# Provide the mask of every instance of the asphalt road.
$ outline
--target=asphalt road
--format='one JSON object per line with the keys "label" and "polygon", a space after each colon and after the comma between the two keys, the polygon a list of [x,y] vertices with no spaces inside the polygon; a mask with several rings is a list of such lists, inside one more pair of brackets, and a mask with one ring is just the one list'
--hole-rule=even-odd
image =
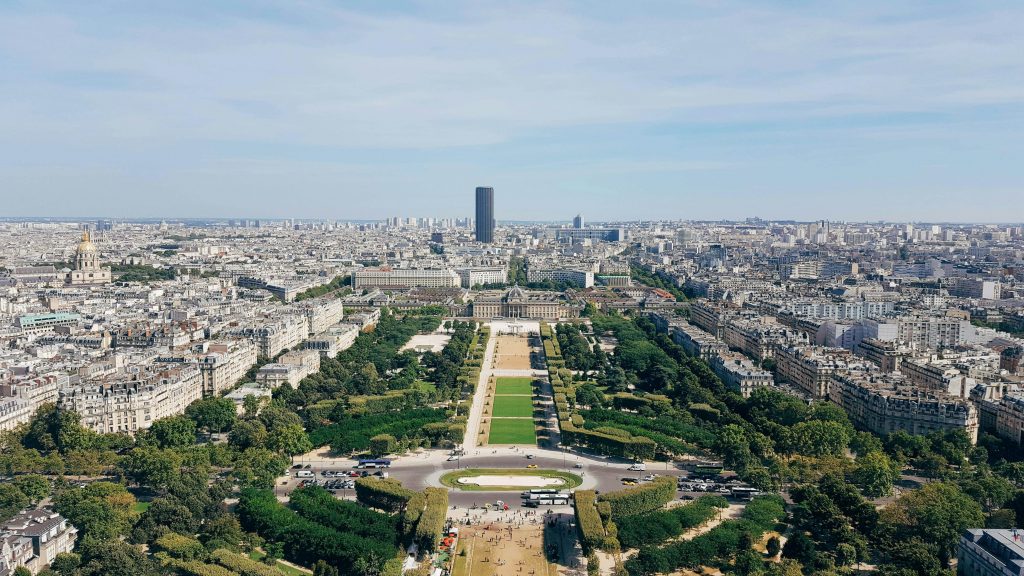
{"label": "asphalt road", "polygon": [[[542,469],[567,471],[581,476],[584,480],[583,488],[604,492],[621,489],[623,478],[637,479],[648,474],[688,477],[688,473],[665,463],[648,464],[645,472],[627,471],[631,462],[620,459],[595,457],[572,452],[565,452],[537,448],[503,449],[476,448],[458,460],[447,461],[447,451],[431,450],[422,453],[393,458],[393,464],[387,471],[390,477],[400,480],[404,486],[417,491],[429,486],[439,486],[438,477],[448,471],[465,468],[525,469],[531,463]],[[448,496],[452,505],[463,508],[501,500],[515,507],[521,506],[520,491],[470,491],[452,490]],[[349,471],[356,462],[347,458],[310,463],[317,479],[322,479],[321,470]],[[277,491],[279,495],[287,494],[298,485],[298,480],[292,477],[278,480]],[[354,498],[354,491],[349,490],[337,493],[342,497]],[[527,454],[535,455],[533,459],[526,458]],[[694,497],[703,493],[688,493]]]}

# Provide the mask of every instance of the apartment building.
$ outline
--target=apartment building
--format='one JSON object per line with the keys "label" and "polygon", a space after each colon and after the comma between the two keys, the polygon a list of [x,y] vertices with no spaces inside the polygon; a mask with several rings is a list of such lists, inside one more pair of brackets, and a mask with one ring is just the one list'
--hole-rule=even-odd
{"label": "apartment building", "polygon": [[224,341],[214,341],[204,346],[205,352],[196,359],[201,372],[204,396],[214,396],[230,388],[242,379],[248,370],[256,364],[259,352],[256,343],[247,339],[236,339]]}
{"label": "apartment building", "polygon": [[816,399],[827,398],[829,384],[833,375],[847,370],[851,354],[848,350],[836,348],[824,348],[808,346],[783,346],[775,352],[776,374],[780,382],[790,383],[811,397]]}
{"label": "apartment building", "polygon": [[957,549],[957,576],[1024,576],[1024,533],[1015,528],[1011,529],[993,529],[973,528],[965,531],[961,537]]}
{"label": "apartment building", "polygon": [[508,282],[508,269],[505,267],[499,267],[481,267],[461,268],[457,271],[459,275],[462,287],[467,289],[476,286],[491,284],[500,284]]}
{"label": "apartment building", "polygon": [[541,268],[530,265],[527,271],[527,278],[529,283],[536,283],[548,280],[556,283],[561,282],[569,283],[582,288],[590,288],[594,286],[594,273],[590,270],[583,270],[556,268]]}
{"label": "apartment building", "polygon": [[285,349],[293,349],[309,336],[309,322],[305,316],[287,314],[274,318],[270,318],[244,326],[240,326],[227,331],[228,336],[244,338],[248,338],[256,343],[260,357],[272,358]]}
{"label": "apartment building", "polygon": [[668,329],[669,335],[675,343],[679,345],[690,355],[699,357],[705,360],[709,360],[713,357],[728,350],[727,346],[707,332],[690,323],[672,323]]}
{"label": "apartment building", "polygon": [[867,338],[860,341],[854,348],[854,353],[859,356],[871,362],[878,367],[883,372],[891,372],[899,370],[902,363],[903,358],[909,354],[909,351],[901,348],[894,342],[887,341],[871,338]]}
{"label": "apartment building", "polygon": [[415,287],[436,288],[443,288],[460,287],[462,278],[453,270],[445,268],[437,269],[400,269],[384,267],[376,268],[357,269],[352,272],[352,286],[357,289],[377,287],[384,288],[411,288]]}
{"label": "apartment building", "polygon": [[332,327],[306,340],[303,344],[303,349],[316,351],[323,357],[333,358],[340,352],[349,348],[358,336],[360,332],[360,326],[355,324],[340,324]]}
{"label": "apartment building", "polygon": [[972,442],[976,442],[979,429],[979,416],[976,406],[967,399],[951,397],[945,394],[921,390],[911,385],[902,376],[870,371],[852,370],[846,373],[833,375],[828,392],[828,399],[843,408],[855,425],[880,435],[902,430],[914,435],[923,435],[934,431],[958,429],[966,432]]}
{"label": "apartment building", "polygon": [[6,576],[13,573],[17,567],[23,566],[35,575],[50,564],[58,554],[71,552],[74,548],[77,537],[78,530],[58,513],[45,509],[38,509],[22,512],[6,521],[0,529],[0,575]]}
{"label": "apartment building", "polygon": [[343,302],[339,299],[325,299],[321,298],[305,301],[292,305],[292,309],[297,313],[305,317],[308,325],[307,334],[317,334],[342,321],[344,313]]}
{"label": "apartment building", "polygon": [[772,373],[762,369],[746,357],[741,354],[727,351],[723,351],[713,356],[710,360],[710,366],[728,388],[740,394],[745,398],[749,397],[755,388],[775,385]]}
{"label": "apartment building", "polygon": [[264,365],[258,371],[256,375],[256,383],[267,388],[274,389],[284,384],[296,388],[301,380],[310,375],[319,371],[320,367],[320,353],[316,350],[303,349],[289,352],[281,356],[277,362]]}
{"label": "apartment building", "polygon": [[60,388],[68,383],[68,375],[61,373],[56,372],[28,379],[11,381],[0,384],[0,430],[11,430],[23,423],[28,423],[38,408],[44,404],[56,402]]}
{"label": "apartment building", "polygon": [[66,387],[60,391],[59,404],[62,408],[75,411],[81,416],[81,425],[98,433],[124,433],[133,434],[151,426],[153,422],[159,419],[182,414],[188,405],[202,397],[203,389],[202,374],[197,364],[183,363],[169,367],[165,364],[136,365],[126,369],[119,370],[111,376]]}
{"label": "apartment building", "polygon": [[716,338],[723,339],[726,323],[735,315],[735,311],[722,305],[706,301],[699,301],[692,304],[690,308],[690,318],[691,322],[703,330],[709,333]]}

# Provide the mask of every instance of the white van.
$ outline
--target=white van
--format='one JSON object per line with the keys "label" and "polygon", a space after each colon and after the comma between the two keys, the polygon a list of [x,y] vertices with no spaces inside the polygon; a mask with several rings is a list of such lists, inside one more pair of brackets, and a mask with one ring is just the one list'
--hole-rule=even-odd
{"label": "white van", "polygon": [[635,463],[628,467],[628,470],[633,471],[645,471],[646,467],[645,463],[639,462]]}
{"label": "white van", "polygon": [[309,470],[300,470],[296,472],[296,477],[299,478],[313,478],[314,476],[313,472]]}

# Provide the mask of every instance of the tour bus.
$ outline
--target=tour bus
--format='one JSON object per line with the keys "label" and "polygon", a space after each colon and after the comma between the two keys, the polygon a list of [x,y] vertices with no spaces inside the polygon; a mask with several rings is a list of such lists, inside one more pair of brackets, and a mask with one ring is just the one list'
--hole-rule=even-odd
{"label": "tour bus", "polygon": [[716,476],[722,473],[724,466],[718,462],[702,461],[695,464],[694,475],[702,477],[707,477]]}
{"label": "tour bus", "polygon": [[751,487],[731,487],[731,495],[735,498],[745,500],[751,500],[761,493],[758,489]]}
{"label": "tour bus", "polygon": [[360,459],[355,467],[356,468],[389,468],[391,465],[391,460],[383,459]]}

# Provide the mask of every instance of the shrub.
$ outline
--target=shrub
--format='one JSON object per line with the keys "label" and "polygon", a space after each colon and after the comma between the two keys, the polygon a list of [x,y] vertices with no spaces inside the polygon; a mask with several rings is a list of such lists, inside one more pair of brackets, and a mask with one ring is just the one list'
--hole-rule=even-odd
{"label": "shrub", "polygon": [[249,558],[243,555],[224,549],[217,549],[211,553],[210,558],[218,564],[243,576],[279,576],[282,574],[275,568]]}
{"label": "shrub", "polygon": [[662,508],[674,498],[676,490],[676,478],[669,476],[662,476],[649,483],[612,492],[601,495],[601,500],[610,504],[611,508],[611,515],[613,519],[641,514]]}
{"label": "shrub", "polygon": [[593,490],[580,490],[575,493],[575,508],[576,520],[581,545],[585,551],[589,552],[602,546],[605,539],[605,531],[601,516],[598,512],[596,504],[596,496]]}
{"label": "shrub", "polygon": [[165,552],[171,557],[184,560],[195,560],[204,558],[206,554],[206,550],[198,540],[173,532],[167,532],[155,540],[153,545],[155,550]]}
{"label": "shrub", "polygon": [[355,479],[355,488],[357,500],[367,506],[391,513],[399,512],[404,509],[406,505],[415,492],[403,487],[399,481],[394,479],[381,479],[369,477]]}
{"label": "shrub", "polygon": [[416,526],[415,535],[416,542],[420,545],[420,550],[431,551],[435,550],[442,536],[449,502],[447,489],[441,488],[427,488],[424,490],[425,504],[423,512]]}

